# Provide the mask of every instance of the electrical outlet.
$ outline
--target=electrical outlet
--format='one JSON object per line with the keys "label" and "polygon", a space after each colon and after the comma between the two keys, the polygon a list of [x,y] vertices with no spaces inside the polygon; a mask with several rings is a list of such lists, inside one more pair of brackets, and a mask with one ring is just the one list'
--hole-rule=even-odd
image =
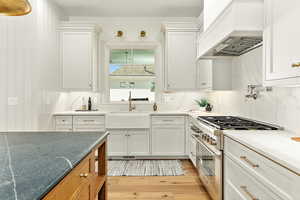
{"label": "electrical outlet", "polygon": [[95,97],[93,99],[93,104],[97,104],[98,103],[98,99],[99,98]]}
{"label": "electrical outlet", "polygon": [[18,97],[8,97],[8,106],[14,106],[18,105]]}

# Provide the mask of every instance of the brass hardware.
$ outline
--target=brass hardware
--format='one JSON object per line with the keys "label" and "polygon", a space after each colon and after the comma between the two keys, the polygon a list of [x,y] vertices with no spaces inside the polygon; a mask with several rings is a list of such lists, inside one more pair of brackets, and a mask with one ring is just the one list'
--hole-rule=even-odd
{"label": "brass hardware", "polygon": [[144,38],[145,36],[146,38],[146,30],[145,32],[144,30],[140,32],[140,37]]}
{"label": "brass hardware", "polygon": [[124,34],[123,31],[119,30],[118,32],[117,30],[117,37],[123,37]]}
{"label": "brass hardware", "polygon": [[248,160],[246,156],[241,156],[240,159],[244,160],[246,162],[254,168],[258,168],[260,166],[256,164],[255,164],[251,161],[249,159]]}
{"label": "brass hardware", "polygon": [[297,142],[300,142],[300,137],[292,137],[291,139]]}
{"label": "brass hardware", "polygon": [[87,178],[88,177],[88,173],[81,173],[79,176],[82,178]]}
{"label": "brass hardware", "polygon": [[30,3],[29,4],[28,0],[0,0],[0,15],[15,16],[20,16],[24,15],[29,14],[32,10]]}
{"label": "brass hardware", "polygon": [[300,62],[296,63],[293,63],[292,66],[293,68],[297,68],[300,67]]}
{"label": "brass hardware", "polygon": [[251,194],[248,190],[246,186],[240,186],[240,187],[251,199],[252,200],[260,200],[258,198],[254,197],[255,196]]}

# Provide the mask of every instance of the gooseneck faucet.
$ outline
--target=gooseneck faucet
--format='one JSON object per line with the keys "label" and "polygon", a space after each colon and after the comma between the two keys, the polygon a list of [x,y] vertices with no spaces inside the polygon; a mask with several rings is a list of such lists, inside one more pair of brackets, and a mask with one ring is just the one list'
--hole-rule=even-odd
{"label": "gooseneck faucet", "polygon": [[128,98],[129,106],[129,112],[130,112],[136,109],[137,108],[133,105],[132,100],[132,94],[130,90],[129,95],[129,100]]}

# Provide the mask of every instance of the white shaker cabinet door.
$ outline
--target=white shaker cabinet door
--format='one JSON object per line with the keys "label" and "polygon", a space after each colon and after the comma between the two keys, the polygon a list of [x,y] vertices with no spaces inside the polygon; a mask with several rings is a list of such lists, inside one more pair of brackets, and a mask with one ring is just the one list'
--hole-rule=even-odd
{"label": "white shaker cabinet door", "polygon": [[196,45],[197,32],[172,32],[167,32],[166,35],[166,90],[195,90],[197,85],[196,76],[197,69],[196,65],[197,43]]}
{"label": "white shaker cabinet door", "polygon": [[72,31],[68,32],[61,32],[61,55],[62,77],[62,85],[63,89],[72,89],[81,90],[86,89],[90,90],[92,86],[92,65],[93,61],[92,48],[92,33],[88,32],[79,32]]}
{"label": "white shaker cabinet door", "polygon": [[149,131],[147,130],[129,130],[128,133],[128,155],[133,156],[148,155],[150,154],[149,143]]}
{"label": "white shaker cabinet door", "polygon": [[152,155],[171,156],[181,156],[185,155],[185,131],[184,127],[153,127],[152,130]]}
{"label": "white shaker cabinet door", "polygon": [[108,138],[108,155],[111,156],[126,156],[127,154],[127,131],[117,130],[111,130],[109,135]]}
{"label": "white shaker cabinet door", "polygon": [[255,200],[255,199],[260,200],[283,200],[279,196],[272,192],[262,184],[255,179],[252,175],[246,171],[236,163],[227,156],[225,156],[224,161],[224,192],[225,200],[246,200],[250,199]]}
{"label": "white shaker cabinet door", "polygon": [[297,25],[300,17],[300,0],[291,0],[287,1],[277,0],[265,0],[265,20],[264,43],[264,52],[265,56],[264,69],[264,79],[267,83],[269,81],[275,83],[272,85],[284,85],[286,84],[291,85],[300,84],[300,53],[299,49],[300,41],[300,26]]}
{"label": "white shaker cabinet door", "polygon": [[198,82],[199,86],[197,86],[201,89],[211,89],[212,87],[212,81],[213,73],[212,75],[213,68],[212,70],[213,65],[213,61],[211,60],[199,60],[198,65],[199,69],[198,70]]}

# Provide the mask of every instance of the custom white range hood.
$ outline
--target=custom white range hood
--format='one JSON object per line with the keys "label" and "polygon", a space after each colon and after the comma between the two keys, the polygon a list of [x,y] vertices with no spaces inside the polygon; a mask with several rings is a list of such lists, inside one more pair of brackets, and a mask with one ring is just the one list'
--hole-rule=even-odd
{"label": "custom white range hood", "polygon": [[220,13],[216,19],[200,36],[198,42],[198,58],[209,58],[221,56],[239,56],[257,47],[262,45],[263,26],[264,16],[264,5],[263,0],[232,0],[226,8]]}

